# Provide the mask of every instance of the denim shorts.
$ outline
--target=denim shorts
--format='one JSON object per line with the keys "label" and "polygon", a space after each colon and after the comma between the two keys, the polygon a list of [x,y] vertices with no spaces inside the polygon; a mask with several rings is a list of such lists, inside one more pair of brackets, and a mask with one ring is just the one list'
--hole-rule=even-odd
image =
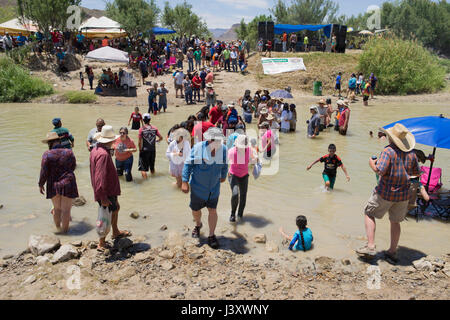
{"label": "denim shorts", "polygon": [[197,196],[191,191],[191,193],[190,208],[194,211],[198,211],[206,207],[207,208],[212,209],[216,209],[218,204],[218,198],[205,200],[202,199]]}

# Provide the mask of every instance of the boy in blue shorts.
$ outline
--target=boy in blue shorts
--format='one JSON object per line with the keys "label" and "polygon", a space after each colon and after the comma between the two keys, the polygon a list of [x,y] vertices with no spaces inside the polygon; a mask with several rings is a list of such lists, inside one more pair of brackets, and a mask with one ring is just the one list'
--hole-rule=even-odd
{"label": "boy in blue shorts", "polygon": [[341,167],[346,176],[348,182],[350,179],[346,169],[341,160],[336,154],[336,147],[334,144],[330,144],[328,148],[328,154],[314,161],[311,165],[307,167],[307,170],[310,170],[316,163],[320,162],[324,163],[323,177],[325,184],[325,188],[328,190],[332,189],[333,191],[337,173],[337,167]]}

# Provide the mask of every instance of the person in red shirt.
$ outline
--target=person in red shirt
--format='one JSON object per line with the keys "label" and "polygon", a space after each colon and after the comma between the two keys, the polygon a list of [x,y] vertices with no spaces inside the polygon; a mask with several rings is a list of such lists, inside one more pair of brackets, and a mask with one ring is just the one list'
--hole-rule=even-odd
{"label": "person in red shirt", "polygon": [[197,71],[195,71],[194,74],[194,76],[192,80],[193,95],[193,99],[194,101],[197,95],[197,102],[200,102],[200,92],[202,81]]}
{"label": "person in red shirt", "polygon": [[216,125],[217,122],[223,114],[222,107],[223,107],[223,103],[221,100],[217,100],[217,105],[212,108],[209,113],[210,121],[213,125]]}
{"label": "person in red shirt", "polygon": [[271,57],[272,45],[272,41],[270,40],[268,40],[266,46],[266,51],[265,55],[266,57],[267,53],[269,53],[269,57]]}
{"label": "person in red shirt", "polygon": [[131,114],[128,124],[129,127],[131,120],[133,120],[132,127],[131,129],[134,130],[139,130],[142,123],[142,127],[144,125],[143,120],[142,114],[139,111],[139,107],[135,107],[135,111]]}
{"label": "person in red shirt", "polygon": [[216,126],[207,120],[206,117],[203,113],[199,113],[197,116],[197,120],[191,133],[197,143],[203,141],[203,135],[209,128],[214,127]]}
{"label": "person in red shirt", "polygon": [[[118,228],[118,213],[120,209],[118,198],[121,192],[118,176],[111,156],[113,143],[119,136],[115,136],[112,126],[104,125],[101,132],[97,133],[95,137],[97,144],[92,150],[90,154],[90,167],[91,181],[94,192],[94,197],[101,207],[108,207],[111,213],[112,211],[111,225],[113,232],[112,239],[117,239],[130,236],[132,234],[128,231],[120,231]],[[107,248],[106,237],[102,237],[99,240],[98,250],[103,250]]]}

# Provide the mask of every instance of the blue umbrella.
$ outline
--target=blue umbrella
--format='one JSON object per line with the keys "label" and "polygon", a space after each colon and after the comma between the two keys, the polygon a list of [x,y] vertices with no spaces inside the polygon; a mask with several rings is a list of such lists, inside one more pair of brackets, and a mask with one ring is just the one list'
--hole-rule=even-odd
{"label": "blue umbrella", "polygon": [[152,28],[151,32],[156,35],[167,34],[172,34],[176,33],[176,31],[164,28],[159,27],[156,27]]}
{"label": "blue umbrella", "polygon": [[270,97],[273,98],[279,98],[288,99],[292,99],[293,97],[291,93],[285,90],[277,90],[270,94]]}
{"label": "blue umbrella", "polygon": [[[417,143],[434,147],[431,163],[430,172],[432,171],[436,148],[441,148],[450,149],[450,119],[446,118],[442,115],[439,116],[432,116],[406,119],[395,122],[383,127],[384,129],[388,129],[394,126],[398,123],[403,124],[414,136]],[[430,173],[426,188],[428,190],[431,177]]]}

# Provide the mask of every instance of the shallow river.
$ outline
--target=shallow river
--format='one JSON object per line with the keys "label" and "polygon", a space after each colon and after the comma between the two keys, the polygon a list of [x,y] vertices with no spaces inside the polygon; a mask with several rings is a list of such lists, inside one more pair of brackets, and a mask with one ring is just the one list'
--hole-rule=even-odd
{"label": "shallow river", "polygon": [[[342,137],[333,131],[321,134],[318,140],[306,140],[305,121],[308,115],[306,106],[300,111],[296,134],[281,135],[279,171],[274,175],[262,176],[259,180],[250,179],[246,211],[247,221],[234,228],[228,223],[231,193],[228,182],[222,184],[218,210],[219,218],[217,233],[219,240],[237,252],[249,252],[259,256],[265,251],[263,246],[254,244],[252,239],[255,234],[265,233],[268,239],[280,243],[281,239],[278,230],[281,226],[291,235],[296,231],[295,217],[300,214],[306,215],[314,236],[314,250],[307,255],[326,255],[341,258],[353,256],[353,249],[362,244],[364,235],[363,209],[375,185],[375,177],[368,166],[368,159],[382,150],[384,143],[369,137],[369,130],[376,132],[379,127],[403,118],[432,115],[448,112],[448,105],[412,105],[404,103],[393,103],[365,109],[359,104],[353,106],[348,137]],[[85,147],[86,136],[98,117],[102,117],[118,131],[119,127],[127,123],[133,106],[114,106],[3,104],[0,108],[0,202],[4,207],[0,211],[0,256],[25,249],[29,234],[50,234],[55,231],[50,212],[51,202],[39,193],[38,184],[41,157],[46,148],[40,141],[51,128],[51,118],[62,117],[63,126],[69,129],[75,138],[75,153],[77,160],[76,176],[80,195],[89,200],[86,206],[72,209],[73,221],[69,235],[60,237],[63,242],[85,239],[96,239],[95,224],[97,213],[97,205],[93,200],[93,193],[90,182],[88,152]],[[192,229],[193,223],[188,205],[190,197],[175,189],[168,171],[168,163],[165,157],[167,142],[163,141],[157,145],[156,176],[143,182],[137,169],[137,155],[135,155],[133,170],[134,182],[130,183],[121,180],[122,195],[119,199],[121,208],[118,227],[133,231],[134,236],[144,236],[152,246],[160,245],[169,231],[182,232],[185,225]],[[418,223],[411,216],[402,226],[400,245],[427,254],[438,255],[450,252],[449,224],[434,220],[423,220]],[[329,143],[337,144],[337,153],[342,159],[349,172],[351,180],[348,184],[343,173],[339,168],[335,191],[331,193],[323,193],[321,173],[324,167],[319,163],[308,173],[305,168],[314,160],[325,154]],[[201,107],[170,108],[168,113],[155,117],[152,121],[160,130],[164,137],[173,124],[182,121]],[[444,173],[443,182],[448,188],[450,171],[450,151],[438,149],[435,165],[442,168]],[[378,223],[376,238],[378,249],[386,249],[389,244],[389,222],[387,218]],[[137,220],[130,219],[129,214],[133,211],[139,212],[141,217]],[[431,147],[419,146],[427,154],[431,153]],[[137,131],[129,135],[137,143]],[[161,225],[167,225],[168,231],[160,231]],[[203,235],[207,233],[205,215]]]}

